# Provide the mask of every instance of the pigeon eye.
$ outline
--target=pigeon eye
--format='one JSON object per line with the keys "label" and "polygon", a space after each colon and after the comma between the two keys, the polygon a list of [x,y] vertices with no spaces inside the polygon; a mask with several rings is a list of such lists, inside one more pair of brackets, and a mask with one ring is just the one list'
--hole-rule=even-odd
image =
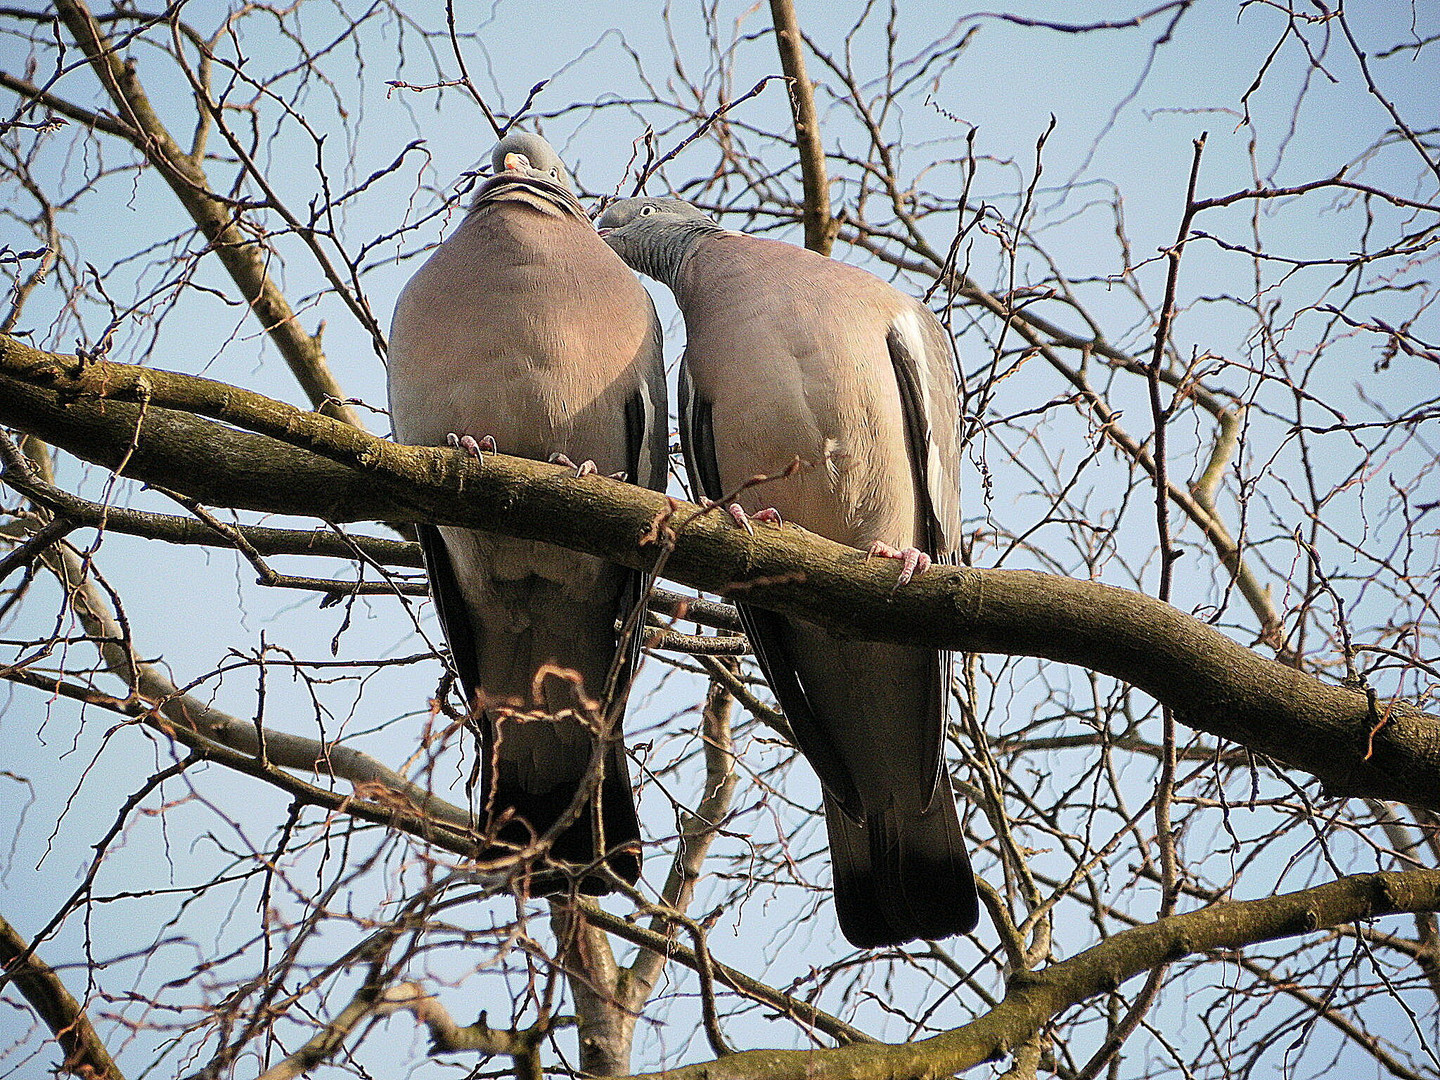
{"label": "pigeon eye", "polygon": [[549,172],[550,175],[558,179],[559,175],[559,170],[558,166],[552,166]]}
{"label": "pigeon eye", "polygon": [[640,210],[640,216],[647,216],[655,213],[655,207],[650,205],[645,205]]}

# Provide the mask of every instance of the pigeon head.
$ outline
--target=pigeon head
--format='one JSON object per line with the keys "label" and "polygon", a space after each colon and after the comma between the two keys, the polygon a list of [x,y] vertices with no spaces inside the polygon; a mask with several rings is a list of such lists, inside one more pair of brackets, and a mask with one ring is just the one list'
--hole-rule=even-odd
{"label": "pigeon head", "polygon": [[635,234],[659,227],[687,222],[702,222],[715,225],[713,219],[692,204],[681,199],[668,197],[640,197],[619,200],[611,204],[602,215],[597,223],[597,227],[603,234],[628,228],[633,226]]}
{"label": "pigeon head", "polygon": [[701,209],[681,199],[665,197],[645,197],[620,200],[608,207],[596,224],[600,235],[632,269],[672,286],[684,257],[701,238],[725,231]]}
{"label": "pigeon head", "polygon": [[498,142],[491,153],[492,168],[495,175],[517,171],[524,175],[541,177],[559,185],[567,191],[572,191],[571,179],[564,165],[549,143],[542,137],[533,133],[513,130]]}

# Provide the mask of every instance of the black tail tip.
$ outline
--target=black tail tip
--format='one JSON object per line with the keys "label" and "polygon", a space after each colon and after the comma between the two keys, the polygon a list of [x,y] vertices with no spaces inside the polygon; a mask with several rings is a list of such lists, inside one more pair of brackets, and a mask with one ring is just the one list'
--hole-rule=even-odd
{"label": "black tail tip", "polygon": [[974,931],[979,922],[979,899],[974,889],[953,889],[930,896],[924,913],[918,916],[890,898],[881,898],[871,889],[856,890],[842,887],[837,880],[836,895],[837,917],[842,934],[851,945],[864,949],[899,946],[918,940],[939,940]]}
{"label": "black tail tip", "polygon": [[917,845],[903,846],[904,860],[876,859],[872,844],[868,860],[833,858],[837,914],[842,934],[854,945],[863,948],[903,945],[919,939],[938,940],[974,931],[979,919],[979,900],[972,868],[965,850],[954,846],[936,852]]}

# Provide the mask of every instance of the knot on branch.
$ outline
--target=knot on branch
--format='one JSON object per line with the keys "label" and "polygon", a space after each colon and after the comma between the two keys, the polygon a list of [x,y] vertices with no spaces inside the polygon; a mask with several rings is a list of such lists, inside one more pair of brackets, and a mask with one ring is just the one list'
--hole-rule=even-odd
{"label": "knot on branch", "polygon": [[1175,935],[1166,957],[1169,961],[1179,961],[1193,954],[1197,949],[1197,944],[1192,935],[1183,932]]}

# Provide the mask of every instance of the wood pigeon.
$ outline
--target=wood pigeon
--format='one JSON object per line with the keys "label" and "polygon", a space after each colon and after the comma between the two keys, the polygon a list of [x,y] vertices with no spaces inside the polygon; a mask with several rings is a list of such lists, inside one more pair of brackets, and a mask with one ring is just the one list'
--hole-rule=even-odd
{"label": "wood pigeon", "polygon": [[[481,447],[533,459],[583,462],[576,472],[624,473],[634,483],[663,491],[668,473],[668,421],[659,323],[647,291],[597,233],[570,189],[569,177],[550,145],[537,135],[508,134],[493,150],[494,175],[480,186],[463,221],[411,279],[397,301],[388,352],[389,396],[396,438],[412,445],[462,445],[478,455]],[[550,836],[548,868],[530,874],[525,887],[534,895],[564,891],[577,874],[556,869],[552,861],[597,867],[603,855],[611,871],[633,885],[640,872],[640,832],[621,734],[623,708],[639,649],[638,633],[622,641],[616,629],[643,599],[640,573],[546,543],[507,538],[455,527],[420,526],[419,533],[437,611],[480,738],[480,824],[490,844],[479,857],[499,860]],[[582,892],[608,893],[611,883],[594,871],[577,875]],[[595,746],[601,746],[601,780],[593,798],[586,798]]]}
{"label": "wood pigeon", "polygon": [[[900,584],[935,561],[952,562],[960,531],[957,367],[949,336],[926,307],[869,273],[790,244],[724,230],[695,207],[675,198],[636,198],[616,202],[600,217],[600,234],[630,266],[672,288],[688,334],[680,383],[682,444],[693,487],[711,501],[733,496],[733,517],[791,521],[821,535],[901,562]],[[944,754],[951,657],[930,648],[841,639],[813,625],[741,603],[739,607],[753,648],[802,750],[822,781],[840,927],[852,944],[868,948],[969,932],[978,920],[978,900]],[[761,474],[778,479],[746,487]]]}

